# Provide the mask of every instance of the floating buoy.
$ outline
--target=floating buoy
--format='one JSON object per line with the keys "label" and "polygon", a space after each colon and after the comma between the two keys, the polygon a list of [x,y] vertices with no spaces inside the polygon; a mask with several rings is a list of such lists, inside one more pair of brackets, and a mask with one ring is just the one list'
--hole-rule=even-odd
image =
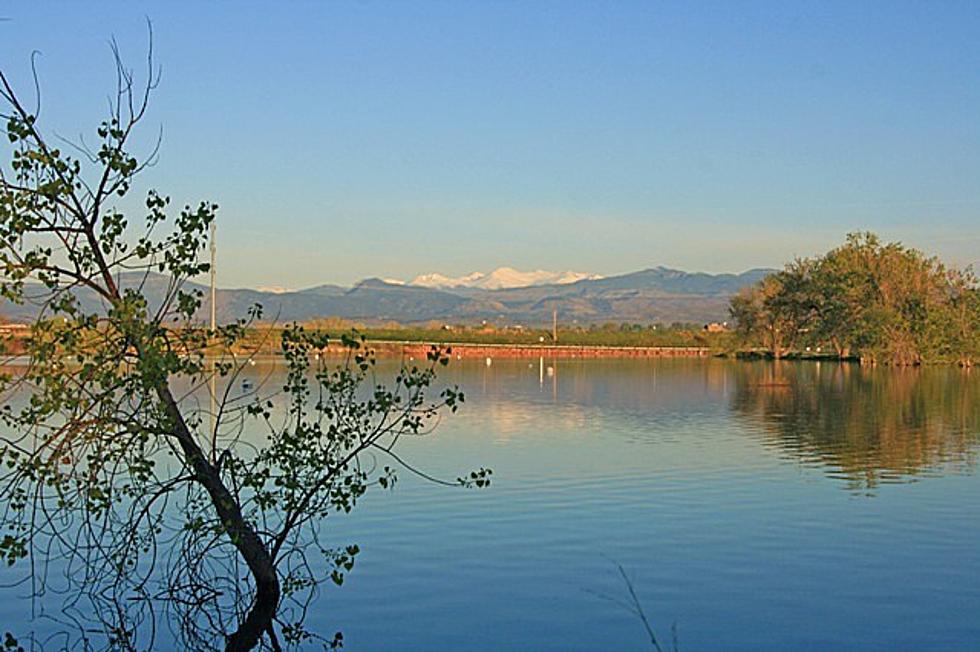
{"label": "floating buoy", "polygon": [[487,357],[485,361],[487,367],[491,366],[492,362],[492,359],[489,357]]}

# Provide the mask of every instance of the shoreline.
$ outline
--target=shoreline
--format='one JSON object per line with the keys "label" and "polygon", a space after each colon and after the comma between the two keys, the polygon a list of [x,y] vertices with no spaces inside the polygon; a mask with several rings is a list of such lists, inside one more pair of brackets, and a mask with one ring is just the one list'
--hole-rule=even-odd
{"label": "shoreline", "polygon": [[[424,357],[434,345],[444,350],[450,348],[455,359],[490,358],[511,358],[515,359],[543,357],[556,358],[606,358],[669,357],[702,358],[715,356],[714,351],[707,347],[682,347],[678,346],[628,347],[589,345],[541,345],[450,343],[407,341],[369,341],[364,343],[380,356],[405,355],[415,357]],[[330,345],[324,352],[328,354],[347,352],[343,346]]]}

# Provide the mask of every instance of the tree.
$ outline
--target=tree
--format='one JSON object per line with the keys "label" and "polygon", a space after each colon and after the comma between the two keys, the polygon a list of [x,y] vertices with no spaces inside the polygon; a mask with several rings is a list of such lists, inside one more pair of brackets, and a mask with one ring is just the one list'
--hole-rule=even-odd
{"label": "tree", "polygon": [[905,366],[930,361],[955,361],[965,366],[971,365],[980,347],[980,336],[977,281],[970,270],[947,269],[938,259],[925,256],[922,252],[894,243],[883,244],[873,233],[851,233],[843,245],[818,258],[797,260],[731,299],[730,311],[745,342],[763,342],[776,357],[800,344],[832,347],[844,359],[856,352],[862,361],[887,363]]}
{"label": "tree", "polygon": [[[283,330],[281,347],[288,373],[282,390],[269,397],[261,387],[244,404],[219,395],[215,414],[195,406],[193,399],[216,375],[227,388],[240,376],[244,362],[233,351],[261,310],[209,332],[195,320],[203,299],[184,282],[210,268],[200,258],[218,206],[208,202],[185,208],[170,222],[168,197],[151,190],[145,197],[145,222],[138,226],[117,207],[157,150],[139,161],[127,145],[145,116],[158,77],[150,45],[145,83],[139,85],[112,45],[119,83],[93,149],[81,143],[66,151],[52,143],[1,72],[0,93],[13,162],[0,173],[0,291],[6,301],[35,304],[38,316],[27,344],[28,365],[0,379],[9,398],[2,408],[0,553],[10,565],[28,557],[35,596],[54,588],[66,596],[65,620],[78,623],[78,642],[83,648],[152,649],[161,612],[168,615],[184,648],[239,650],[297,644],[316,636],[303,627],[304,615],[321,581],[342,582],[359,549],[355,546],[329,547],[321,527],[330,513],[350,511],[369,487],[392,487],[399,468],[414,471],[394,450],[400,439],[426,433],[442,409],[455,410],[464,397],[453,387],[427,398],[446,352],[433,349],[425,365],[402,368],[388,385],[378,381],[373,354],[355,337],[343,337],[344,363],[331,367],[316,353],[328,345],[326,337],[294,325]],[[448,485],[485,486],[491,471],[482,468]]]}
{"label": "tree", "polygon": [[767,276],[756,286],[742,291],[734,296],[730,303],[730,315],[735,322],[737,332],[744,341],[760,344],[769,350],[776,359],[783,357],[785,351],[794,345],[799,329],[798,317],[795,307],[791,308],[791,300],[785,284],[787,279],[780,273]]}
{"label": "tree", "polygon": [[954,359],[963,367],[971,367],[980,356],[980,337],[977,332],[980,327],[980,290],[972,270],[947,270],[947,281],[948,301],[944,303],[942,309],[934,313],[927,326],[929,341],[938,356]]}

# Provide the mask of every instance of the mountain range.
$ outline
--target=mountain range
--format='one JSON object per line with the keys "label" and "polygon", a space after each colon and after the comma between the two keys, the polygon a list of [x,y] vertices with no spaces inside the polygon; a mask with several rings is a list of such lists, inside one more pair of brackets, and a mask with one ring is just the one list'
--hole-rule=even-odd
{"label": "mountain range", "polygon": [[[514,287],[486,287],[508,281],[508,274],[495,272],[452,285],[425,286],[435,275],[423,276],[423,283],[403,283],[370,278],[349,287],[327,284],[296,291],[285,291],[281,288],[255,289],[217,289],[216,302],[219,322],[244,317],[254,303],[263,305],[265,318],[281,322],[326,317],[339,317],[371,324],[393,321],[408,324],[434,321],[456,324],[478,324],[485,320],[496,324],[548,325],[555,310],[561,322],[585,324],[608,322],[706,322],[727,320],[729,298],[744,286],[754,284],[773,270],[755,269],[738,274],[693,273],[658,267],[627,274],[607,277],[588,276],[571,282],[569,272],[515,272],[530,284]],[[143,291],[152,307],[162,299],[167,287],[166,277],[134,275],[120,277],[122,286],[131,286],[143,281]],[[0,314],[13,321],[26,321],[36,316],[37,308],[30,305],[16,305],[0,301]],[[79,290],[77,295],[86,310],[100,310],[99,300],[89,292]],[[208,295],[205,285],[188,283],[201,290]],[[202,319],[209,309],[206,304],[201,310]],[[551,283],[534,284],[547,278]],[[509,275],[511,283],[519,276]]]}

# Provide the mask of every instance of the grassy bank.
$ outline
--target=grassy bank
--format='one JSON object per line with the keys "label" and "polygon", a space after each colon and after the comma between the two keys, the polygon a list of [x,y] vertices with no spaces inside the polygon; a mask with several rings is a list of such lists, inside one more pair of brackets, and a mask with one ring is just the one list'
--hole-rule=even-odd
{"label": "grassy bank", "polygon": [[[337,320],[321,320],[304,323],[306,329],[323,331],[338,347],[343,336],[350,336],[353,329],[381,354],[390,354],[397,351],[415,349],[412,345],[454,345],[460,348],[466,347],[471,354],[483,347],[496,347],[496,353],[502,355],[523,355],[540,350],[543,354],[599,356],[607,355],[627,355],[627,350],[688,349],[712,355],[735,353],[735,342],[730,332],[707,332],[696,326],[655,327],[625,324],[596,327],[573,327],[559,328],[555,336],[550,330],[525,328],[457,327],[368,326]],[[257,325],[247,329],[243,338],[234,344],[235,353],[243,355],[277,355],[280,351],[282,325]],[[16,355],[24,350],[30,330],[24,329],[1,338],[5,355]]]}
{"label": "grassy bank", "polygon": [[[699,328],[689,327],[662,328],[640,327],[630,325],[586,328],[558,328],[556,339],[550,330],[514,328],[410,327],[374,327],[345,324],[309,322],[306,326],[327,333],[332,340],[338,340],[353,327],[370,342],[455,344],[480,346],[551,347],[670,348],[707,348],[716,353],[730,351],[734,344],[730,332],[708,333]],[[270,352],[278,346],[280,329],[276,327],[258,327],[249,330],[249,336],[243,345]]]}

